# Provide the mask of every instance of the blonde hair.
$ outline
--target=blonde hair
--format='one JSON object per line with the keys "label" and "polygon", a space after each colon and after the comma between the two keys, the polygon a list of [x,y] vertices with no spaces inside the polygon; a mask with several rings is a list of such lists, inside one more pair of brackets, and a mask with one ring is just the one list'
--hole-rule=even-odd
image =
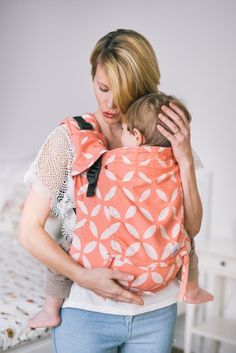
{"label": "blonde hair", "polygon": [[119,29],[107,34],[99,40],[91,54],[90,61],[92,67],[91,71],[93,79],[96,73],[97,65],[101,64],[106,71],[109,78],[113,95],[114,103],[120,108],[122,112],[125,112],[129,105],[139,97],[149,93],[157,92],[157,86],[160,80],[160,74],[156,56],[154,51],[151,45],[144,36],[132,30],[124,29]]}
{"label": "blonde hair", "polygon": [[134,102],[130,106],[123,117],[123,122],[127,124],[128,130],[132,132],[134,128],[138,129],[145,139],[145,144],[155,146],[170,147],[171,145],[168,139],[162,135],[160,131],[157,130],[157,124],[159,124],[166,128],[169,132],[173,132],[157,117],[159,113],[165,114],[161,109],[161,105],[167,105],[171,102],[178,106],[185,114],[189,122],[191,121],[191,116],[189,112],[182,102],[178,99],[176,97],[159,92],[160,93],[155,93],[146,95],[138,99]]}

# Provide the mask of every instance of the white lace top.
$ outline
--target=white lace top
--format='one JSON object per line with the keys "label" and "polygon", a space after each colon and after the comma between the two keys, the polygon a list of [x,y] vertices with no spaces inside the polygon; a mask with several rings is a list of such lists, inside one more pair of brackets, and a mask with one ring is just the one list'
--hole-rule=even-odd
{"label": "white lace top", "polygon": [[[25,182],[31,184],[40,195],[51,200],[51,209],[54,214],[62,220],[62,226],[64,237],[72,237],[73,232],[76,222],[76,217],[74,211],[73,190],[72,165],[74,154],[73,146],[65,126],[61,125],[51,132],[43,145],[39,151],[36,158],[25,175]],[[64,307],[71,307],[100,312],[124,315],[132,315],[146,312],[170,305],[176,302],[179,288],[178,283],[173,281],[164,289],[154,294],[144,296],[145,306],[117,302],[107,299],[106,301],[98,296],[90,290],[81,287],[74,283],[69,297],[64,303]],[[201,161],[194,152],[195,167],[202,167]]]}

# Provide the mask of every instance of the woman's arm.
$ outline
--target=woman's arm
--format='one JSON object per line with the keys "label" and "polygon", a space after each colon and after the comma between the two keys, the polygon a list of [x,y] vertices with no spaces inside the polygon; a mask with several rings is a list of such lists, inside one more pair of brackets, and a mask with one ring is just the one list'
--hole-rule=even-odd
{"label": "woman's arm", "polygon": [[194,236],[199,232],[201,226],[202,216],[202,204],[198,190],[195,171],[190,139],[190,127],[187,118],[182,110],[174,104],[170,102],[170,106],[163,106],[162,109],[170,119],[169,119],[163,114],[159,114],[159,118],[173,131],[173,134],[168,131],[159,124],[157,126],[158,129],[171,143],[175,157],[179,165],[183,190],[184,206],[184,210],[185,228],[189,235]]}
{"label": "woman's arm", "polygon": [[130,281],[129,274],[114,271],[110,269],[100,268],[89,270],[83,268],[70,257],[50,236],[45,230],[44,227],[47,219],[50,213],[50,199],[41,196],[37,191],[32,188],[25,202],[21,219],[20,234],[20,238],[23,245],[28,251],[42,263],[69,278],[83,287],[90,289],[99,295],[105,298],[110,298],[118,301],[135,303],[143,305],[143,301],[139,296],[134,294],[129,291],[122,288],[116,281]]}

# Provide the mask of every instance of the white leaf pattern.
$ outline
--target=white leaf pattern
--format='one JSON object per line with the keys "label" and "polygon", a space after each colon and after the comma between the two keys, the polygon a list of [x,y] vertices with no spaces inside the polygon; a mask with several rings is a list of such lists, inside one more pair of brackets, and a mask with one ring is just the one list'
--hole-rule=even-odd
{"label": "white leaf pattern", "polygon": [[118,211],[118,210],[111,206],[109,207],[111,216],[115,218],[119,218],[120,220],[121,217]]}
{"label": "white leaf pattern", "polygon": [[82,258],[83,267],[87,269],[91,269],[92,268],[90,263],[86,256],[84,254]]}
{"label": "white leaf pattern", "polygon": [[150,178],[147,177],[144,173],[140,172],[138,172],[139,177],[145,181],[146,182],[150,184],[152,183],[150,182],[152,182]]}
{"label": "white leaf pattern", "polygon": [[84,137],[81,141],[81,145],[86,143],[88,140],[88,136]]}
{"label": "white leaf pattern", "polygon": [[120,243],[117,241],[112,239],[111,242],[111,248],[116,251],[120,253],[121,253],[122,250],[121,247]]}
{"label": "white leaf pattern", "polygon": [[169,212],[169,207],[167,207],[163,209],[160,213],[158,217],[158,221],[163,221],[167,216]]}
{"label": "white leaf pattern", "polygon": [[82,152],[83,157],[86,159],[92,159],[93,157],[93,155],[91,154]]}
{"label": "white leaf pattern", "polygon": [[130,206],[127,211],[125,215],[125,219],[129,219],[133,217],[135,214],[137,209],[136,206]]}
{"label": "white leaf pattern", "polygon": [[158,163],[163,167],[166,168],[167,167],[166,162],[160,159],[158,159]]}
{"label": "white leaf pattern", "polygon": [[172,265],[166,277],[166,281],[168,281],[172,276],[174,272],[175,267],[176,266]]}
{"label": "white leaf pattern", "polygon": [[162,237],[167,240],[170,240],[170,238],[164,226],[160,225],[160,232]]}
{"label": "white leaf pattern", "polygon": [[175,238],[179,235],[180,229],[180,223],[179,223],[175,224],[175,225],[172,229],[172,237]]}
{"label": "white leaf pattern", "polygon": [[97,238],[98,234],[97,228],[94,222],[92,221],[89,222],[90,228],[90,229],[93,235]]}
{"label": "white leaf pattern", "polygon": [[144,201],[150,196],[151,190],[152,189],[148,189],[146,190],[142,193],[140,197],[139,202],[143,202]]}
{"label": "white leaf pattern", "polygon": [[78,236],[74,236],[73,241],[73,246],[75,249],[80,251],[81,249],[81,244],[80,240]]}
{"label": "white leaf pattern", "polygon": [[115,155],[113,155],[106,160],[106,164],[109,164],[115,161]]}
{"label": "white leaf pattern", "polygon": [[151,226],[146,230],[144,234],[143,239],[148,239],[154,235],[156,231],[156,227],[157,229],[156,225],[153,225]]}
{"label": "white leaf pattern", "polygon": [[129,158],[124,155],[122,155],[123,162],[126,164],[131,165],[132,164],[130,160],[128,159]]}
{"label": "white leaf pattern", "polygon": [[145,273],[141,275],[136,278],[132,283],[132,287],[136,287],[142,285],[146,281],[148,277],[148,273]]}
{"label": "white leaf pattern", "polygon": [[139,234],[135,227],[128,223],[125,223],[125,225],[128,231],[131,235],[137,239],[141,239],[140,238]]}
{"label": "white leaf pattern", "polygon": [[97,185],[95,192],[96,195],[101,201],[102,197],[101,192],[99,188],[98,187]]}
{"label": "white leaf pattern", "polygon": [[171,243],[168,243],[165,247],[162,254],[161,259],[162,260],[166,259],[168,257],[172,254],[172,250],[173,248]]}
{"label": "white leaf pattern", "polygon": [[150,258],[154,260],[157,260],[158,258],[157,252],[155,250],[150,244],[143,242],[143,246],[145,250],[145,251]]}
{"label": "white leaf pattern", "polygon": [[104,231],[101,236],[101,239],[106,239],[113,234],[116,233],[119,228],[121,223],[119,222],[112,224],[109,228]]}
{"label": "white leaf pattern", "polygon": [[78,201],[78,205],[80,209],[82,212],[83,213],[86,215],[88,215],[88,211],[84,203],[85,202],[83,202],[79,200]]}
{"label": "white leaf pattern", "polygon": [[116,193],[116,191],[117,187],[115,186],[113,186],[108,192],[105,196],[104,199],[106,201],[108,201],[112,199]]}
{"label": "white leaf pattern", "polygon": [[175,201],[176,198],[178,194],[178,188],[176,188],[173,192],[171,198],[171,202]]}
{"label": "white leaf pattern", "polygon": [[86,245],[84,248],[83,252],[86,254],[88,254],[92,252],[96,248],[97,242],[98,241],[92,241],[87,244]]}
{"label": "white leaf pattern", "polygon": [[111,216],[110,218],[110,211],[109,207],[105,206],[104,207],[104,212],[107,219],[110,220]]}
{"label": "white leaf pattern", "polygon": [[168,202],[168,199],[166,193],[159,189],[156,189],[156,192],[160,199],[165,202]]}
{"label": "white leaf pattern", "polygon": [[76,253],[75,253],[72,255],[70,256],[76,261],[78,261],[80,256],[80,253],[78,252]]}
{"label": "white leaf pattern", "polygon": [[170,172],[170,177],[172,181],[176,183],[177,181],[175,174],[171,173]]}
{"label": "white leaf pattern", "polygon": [[159,183],[166,179],[167,175],[165,172],[164,174],[163,174],[157,178],[157,183]]}
{"label": "white leaf pattern", "polygon": [[132,179],[134,175],[134,171],[131,171],[127,173],[126,174],[123,178],[122,180],[123,182],[127,182],[131,180]]}
{"label": "white leaf pattern", "polygon": [[96,206],[95,206],[91,213],[92,218],[93,217],[97,216],[101,208],[101,205],[99,204]]}
{"label": "white leaf pattern", "polygon": [[87,191],[88,183],[85,184],[81,187],[79,189],[77,195],[79,196],[83,194]]}
{"label": "white leaf pattern", "polygon": [[98,245],[100,253],[103,259],[106,260],[107,258],[108,252],[106,248],[103,244],[99,243],[99,245]]}
{"label": "white leaf pattern", "polygon": [[160,274],[156,272],[152,272],[151,275],[152,278],[155,283],[159,284],[163,283],[163,278]]}
{"label": "white leaf pattern", "polygon": [[144,208],[141,207],[139,208],[143,215],[150,221],[154,221],[153,217],[152,216],[149,211],[148,211]]}
{"label": "white leaf pattern", "polygon": [[145,160],[141,162],[140,161],[140,166],[146,166],[150,163],[151,159],[147,159],[149,160]]}
{"label": "white leaf pattern", "polygon": [[129,257],[135,255],[139,250],[141,246],[141,243],[140,242],[136,242],[132,244],[127,248],[127,249],[125,253],[125,256]]}
{"label": "white leaf pattern", "polygon": [[110,171],[106,169],[105,170],[106,175],[110,180],[115,181],[116,181],[116,176],[114,175],[115,174]]}
{"label": "white leaf pattern", "polygon": [[123,191],[128,198],[129,200],[134,201],[135,201],[135,199],[133,195],[127,188],[123,187],[122,186]]}
{"label": "white leaf pattern", "polygon": [[82,221],[77,222],[75,229],[75,230],[80,228],[83,227],[87,220],[85,219],[80,220]]}

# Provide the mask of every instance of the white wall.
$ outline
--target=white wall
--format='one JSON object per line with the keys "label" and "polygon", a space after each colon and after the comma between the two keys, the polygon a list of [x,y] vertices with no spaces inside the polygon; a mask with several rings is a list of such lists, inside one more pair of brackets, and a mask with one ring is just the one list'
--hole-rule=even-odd
{"label": "white wall", "polygon": [[96,107],[90,78],[89,55],[96,41],[105,33],[116,28],[132,28],[143,33],[152,43],[157,53],[162,74],[161,89],[177,95],[185,100],[193,114],[192,133],[193,145],[202,158],[206,171],[214,172],[213,215],[212,232],[223,237],[234,237],[236,230],[235,199],[236,195],[234,182],[236,178],[235,139],[235,128],[236,108],[235,104],[236,60],[236,2],[232,0],[202,0],[198,1],[184,0],[174,1],[148,0],[144,1],[134,0],[126,1],[100,0],[99,2],[82,0],[0,0],[0,41],[1,45],[0,66],[0,117],[1,121],[0,138],[0,159],[21,157],[27,154],[34,154],[49,132],[63,117],[87,111],[93,111]]}
{"label": "white wall", "polygon": [[211,235],[235,239],[236,227],[235,200],[236,160],[236,122],[235,86],[236,80],[236,1],[232,0],[164,0],[125,0],[93,0],[0,0],[0,42],[1,46],[0,65],[0,160],[19,158],[35,153],[49,132],[66,116],[94,110],[96,106],[93,94],[90,76],[89,55],[97,40],[108,31],[119,28],[131,28],[143,33],[152,43],[157,53],[162,74],[161,89],[183,98],[193,115],[192,130],[193,145],[204,163],[206,171],[214,174]]}

